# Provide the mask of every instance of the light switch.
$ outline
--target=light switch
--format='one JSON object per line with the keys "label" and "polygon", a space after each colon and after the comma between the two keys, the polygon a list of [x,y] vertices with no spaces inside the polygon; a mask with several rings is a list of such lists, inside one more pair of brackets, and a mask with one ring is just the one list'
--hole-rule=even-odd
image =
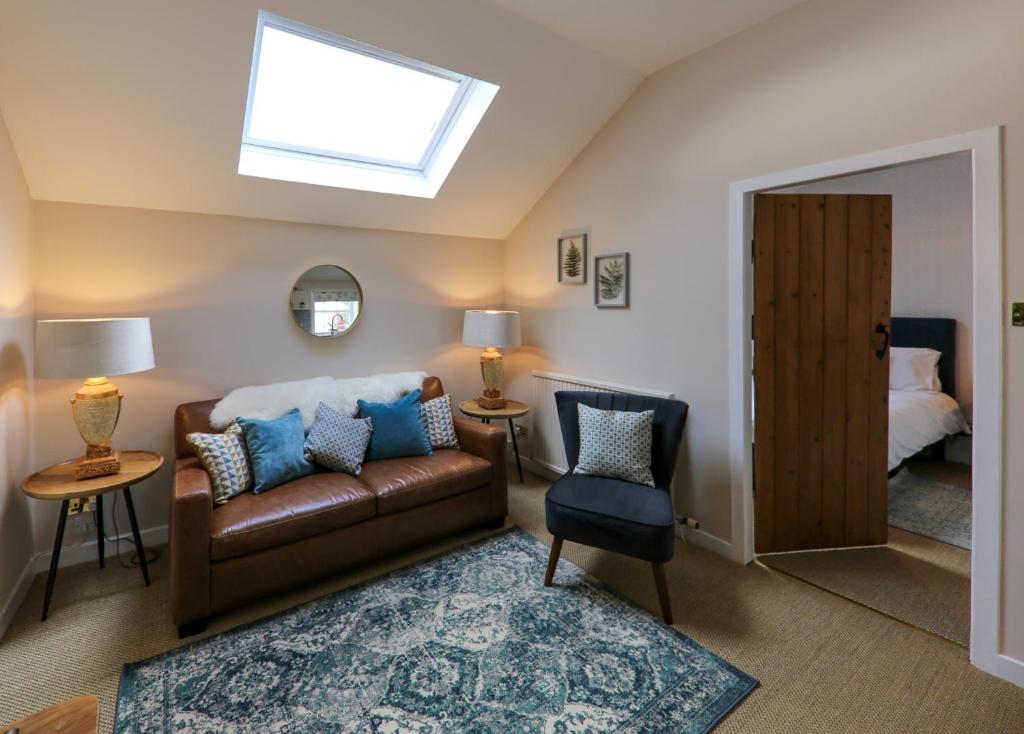
{"label": "light switch", "polygon": [[1013,302],[1011,308],[1011,322],[1013,326],[1024,326],[1024,302]]}

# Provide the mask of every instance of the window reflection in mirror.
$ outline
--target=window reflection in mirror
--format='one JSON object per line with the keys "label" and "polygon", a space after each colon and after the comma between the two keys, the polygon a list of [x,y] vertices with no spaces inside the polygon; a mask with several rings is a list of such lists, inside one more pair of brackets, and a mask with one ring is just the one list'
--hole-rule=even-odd
{"label": "window reflection in mirror", "polygon": [[333,265],[320,265],[307,270],[296,282],[293,287],[290,301],[291,311],[296,323],[311,335],[326,338],[338,336],[350,330],[359,318],[362,308],[362,292],[358,281],[346,269]]}

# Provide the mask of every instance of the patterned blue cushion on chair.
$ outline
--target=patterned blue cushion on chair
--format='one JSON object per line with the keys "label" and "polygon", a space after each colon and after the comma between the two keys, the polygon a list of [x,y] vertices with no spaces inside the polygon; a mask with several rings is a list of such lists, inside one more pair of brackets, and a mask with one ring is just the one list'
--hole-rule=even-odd
{"label": "patterned blue cushion on chair", "polygon": [[594,409],[579,402],[578,411],[580,444],[579,457],[573,473],[613,478],[654,487],[654,479],[651,471],[653,420],[654,412],[650,410],[639,412]]}
{"label": "patterned blue cushion on chair", "polygon": [[420,404],[420,416],[428,436],[432,449],[438,449],[448,448],[458,450],[460,447],[455,429],[449,394],[439,397]]}
{"label": "patterned blue cushion on chair", "polygon": [[317,407],[314,422],[306,438],[304,448],[307,459],[331,470],[356,476],[360,474],[365,454],[370,441],[372,430],[372,420],[368,418],[359,419],[346,417],[321,401]]}

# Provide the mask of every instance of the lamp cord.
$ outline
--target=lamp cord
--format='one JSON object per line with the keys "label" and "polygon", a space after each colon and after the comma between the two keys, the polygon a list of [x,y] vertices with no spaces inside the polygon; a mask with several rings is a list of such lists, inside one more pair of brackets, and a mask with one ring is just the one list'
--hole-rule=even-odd
{"label": "lamp cord", "polygon": [[[115,492],[111,509],[111,518],[115,532],[113,540],[104,531],[104,541],[115,545],[115,554],[120,565],[124,568],[132,568],[140,566],[138,549],[133,538],[121,536],[117,522],[116,511],[119,493]],[[135,548],[135,553],[130,556],[127,562],[121,556],[121,542],[126,542]],[[145,549],[147,565],[154,562],[161,556],[157,549]],[[94,516],[94,524],[98,529],[98,519]]]}

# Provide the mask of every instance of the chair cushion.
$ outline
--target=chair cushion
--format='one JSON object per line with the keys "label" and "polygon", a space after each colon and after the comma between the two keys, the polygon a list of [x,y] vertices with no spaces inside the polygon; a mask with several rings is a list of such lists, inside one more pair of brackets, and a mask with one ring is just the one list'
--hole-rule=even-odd
{"label": "chair cushion", "polygon": [[670,560],[674,552],[675,522],[671,497],[668,491],[615,479],[568,474],[558,480],[548,491],[546,497],[547,530],[557,537],[647,560],[663,562]]}
{"label": "chair cushion", "polygon": [[351,475],[325,472],[306,476],[278,486],[273,491],[257,495],[249,493],[239,495],[226,504],[214,507],[211,523],[211,558],[218,561],[305,539],[368,519],[375,515],[376,500],[373,493]]}
{"label": "chair cushion", "polygon": [[441,449],[428,456],[407,457],[369,461],[364,464],[359,480],[377,496],[377,513],[381,515],[394,513],[447,498],[484,485],[491,480],[492,468],[489,462],[471,454],[449,449]]}
{"label": "chair cushion", "polygon": [[573,470],[575,474],[591,475],[619,479],[634,483],[655,486],[651,470],[652,446],[653,410],[637,412],[595,409],[579,402],[578,414],[580,445],[578,461]]}

